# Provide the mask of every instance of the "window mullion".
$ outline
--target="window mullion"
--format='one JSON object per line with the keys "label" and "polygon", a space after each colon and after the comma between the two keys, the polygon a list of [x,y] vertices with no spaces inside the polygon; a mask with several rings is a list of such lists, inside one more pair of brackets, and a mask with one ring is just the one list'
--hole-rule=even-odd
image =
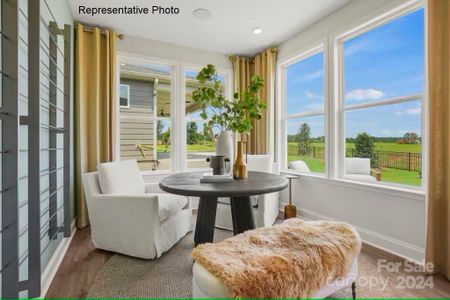
{"label": "window mullion", "polygon": [[344,108],[345,111],[349,111],[368,108],[376,107],[380,106],[396,104],[414,101],[422,99],[425,96],[422,94],[415,94],[413,95],[404,96],[400,97],[392,98],[376,101],[369,102],[358,104],[345,105]]}

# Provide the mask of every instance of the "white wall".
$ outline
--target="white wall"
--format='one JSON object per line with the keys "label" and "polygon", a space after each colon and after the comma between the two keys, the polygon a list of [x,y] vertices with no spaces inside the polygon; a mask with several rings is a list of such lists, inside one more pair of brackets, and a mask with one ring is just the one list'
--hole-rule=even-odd
{"label": "white wall", "polygon": [[212,52],[185,47],[146,39],[128,35],[126,35],[124,40],[119,40],[117,45],[118,51],[123,52],[135,53],[141,55],[171,60],[180,61],[187,63],[197,64],[201,65],[212,64],[219,68],[231,69],[232,65],[228,57],[225,55]]}
{"label": "white wall", "polygon": [[[384,188],[378,188],[366,187],[360,184],[303,176],[293,184],[293,201],[300,211],[301,216],[311,219],[334,219],[348,222],[357,228],[364,241],[402,256],[418,261],[424,259],[425,233],[425,212],[426,206],[425,195],[420,193],[394,191]],[[366,21],[375,16],[407,2],[402,0],[355,0],[291,38],[279,46],[279,62],[286,60],[331,35],[345,31]],[[288,195],[285,190],[280,197],[281,207],[288,201]]]}

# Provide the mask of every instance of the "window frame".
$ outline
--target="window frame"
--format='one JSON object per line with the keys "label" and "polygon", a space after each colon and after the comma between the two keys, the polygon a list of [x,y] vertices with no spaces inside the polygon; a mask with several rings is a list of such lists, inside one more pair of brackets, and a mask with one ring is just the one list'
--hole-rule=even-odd
{"label": "window frame", "polygon": [[[120,84],[119,93],[119,104],[120,108],[124,108],[129,109],[130,107],[130,85],[128,84]],[[126,87],[127,89],[127,105],[121,105],[120,102],[121,97],[120,96],[120,90],[122,87]]]}
{"label": "window frame", "polygon": [[[117,82],[120,82],[120,69],[123,63],[138,64],[148,64],[157,65],[170,68],[171,72],[170,76],[171,78],[170,117],[161,117],[157,115],[157,104],[155,104],[154,114],[150,118],[156,122],[159,120],[170,120],[171,128],[170,143],[171,147],[170,156],[170,168],[166,170],[153,171],[149,170],[140,172],[144,175],[149,174],[162,174],[175,172],[179,163],[179,156],[174,149],[178,146],[177,138],[176,137],[177,133],[174,129],[174,122],[177,116],[177,112],[175,102],[177,98],[177,88],[176,88],[178,81],[179,67],[176,61],[163,59],[131,53],[123,52],[118,52],[116,60],[116,74]],[[116,105],[116,120],[119,120],[116,124],[115,129],[116,142],[115,143],[116,147],[115,151],[116,155],[116,161],[121,160],[120,150],[120,105]],[[157,145],[157,139],[156,126],[154,126],[153,132],[154,136],[155,146]],[[120,84],[118,84],[116,100],[120,102]],[[154,150],[154,156],[156,157],[157,146]]]}
{"label": "window frame", "polygon": [[[359,104],[350,107],[354,109],[366,107],[372,107],[418,100],[420,95],[421,110],[422,186],[407,185],[385,182],[368,182],[352,180],[344,176],[345,146],[345,112],[349,110],[349,106],[344,106],[345,102],[343,48],[344,42],[420,9],[425,9],[424,30],[425,34],[424,43],[425,58],[427,53],[427,5],[425,0],[414,0],[394,7],[383,8],[360,20],[323,36],[321,40],[309,43],[310,47],[304,47],[293,55],[277,64],[277,78],[278,100],[276,117],[277,137],[275,146],[281,172],[294,174],[338,184],[348,185],[372,190],[383,191],[392,194],[413,194],[422,195],[426,194],[428,171],[428,89],[427,59],[425,59],[424,68],[424,93],[375,101],[381,103]],[[325,89],[324,93],[325,105],[325,139],[326,147],[325,172],[324,176],[296,172],[287,168],[287,133],[285,124],[286,100],[286,66],[298,61],[307,53],[322,44],[324,48],[324,73]]]}
{"label": "window frame", "polygon": [[[360,181],[353,179],[349,179],[345,174],[346,141],[345,124],[345,116],[346,112],[395,104],[411,102],[420,100],[421,108],[421,134],[422,174],[424,174],[425,164],[426,142],[427,133],[425,125],[426,120],[423,116],[426,114],[427,96],[426,77],[427,79],[426,66],[424,66],[424,94],[412,94],[375,101],[358,104],[345,104],[345,71],[344,46],[345,42],[388,24],[417,10],[424,9],[426,17],[426,7],[422,1],[415,1],[415,2],[400,6],[380,15],[365,23],[336,36],[333,43],[335,50],[335,59],[337,66],[336,83],[338,92],[337,96],[338,112],[337,125],[338,131],[337,146],[338,150],[337,169],[337,178],[342,180],[366,184],[364,181]],[[422,175],[422,185],[418,187],[410,185],[387,182],[375,182],[370,184],[391,187],[396,187],[411,190],[424,190],[424,185],[425,177]],[[426,56],[426,35],[424,40],[425,58]],[[426,18],[423,25],[425,25],[424,32],[426,32]]]}
{"label": "window frame", "polygon": [[[324,122],[324,133],[325,139],[324,148],[325,168],[324,173],[310,173],[309,176],[325,177],[328,171],[328,143],[327,139],[328,135],[327,104],[328,100],[327,77],[327,66],[326,41],[322,40],[311,47],[307,49],[304,49],[295,56],[279,64],[278,70],[280,75],[282,99],[280,112],[281,114],[281,121],[279,125],[282,133],[280,139],[280,152],[282,155],[282,159],[280,160],[281,170],[286,170],[300,174],[304,174],[306,173],[296,172],[288,169],[287,154],[288,149],[287,144],[287,124],[288,120],[308,117],[323,116]],[[323,53],[323,87],[324,107],[323,111],[306,111],[298,113],[288,114],[287,111],[287,72],[289,67],[310,58],[320,53]]]}
{"label": "window frame", "polygon": [[[125,63],[138,64],[150,64],[163,66],[171,69],[171,100],[170,117],[161,117],[157,115],[157,110],[156,105],[153,117],[155,121],[160,120],[170,120],[171,124],[171,134],[170,139],[171,147],[170,156],[171,166],[169,170],[145,171],[140,172],[144,175],[158,175],[170,174],[176,172],[209,170],[200,168],[188,169],[187,164],[186,129],[185,100],[185,71],[200,71],[203,65],[172,60],[126,52],[119,51],[117,55],[116,64],[116,81],[120,83],[120,72],[121,64]],[[233,83],[233,73],[232,69],[217,67],[217,72],[225,77],[225,96],[231,100]],[[120,160],[120,121],[115,125],[115,153],[116,161]],[[115,114],[116,120],[120,120],[120,106],[116,104]],[[118,83],[116,91],[116,100],[120,105],[120,86]],[[155,145],[157,137],[155,125],[154,131]]]}
{"label": "window frame", "polygon": [[[187,150],[186,135],[186,126],[188,121],[193,121],[197,122],[197,120],[201,122],[204,120],[200,118],[188,118],[185,112],[186,108],[186,75],[185,77],[187,71],[193,71],[200,72],[204,66],[197,64],[182,62],[181,65],[181,69],[180,73],[181,77],[181,93],[182,101],[180,101],[180,110],[182,113],[183,122],[182,123],[181,137],[182,147],[181,151],[183,154],[181,161],[182,171],[209,171],[211,168],[188,168]],[[224,76],[225,97],[231,100],[232,92],[232,80],[233,72],[231,69],[219,67],[216,66],[217,73]]]}

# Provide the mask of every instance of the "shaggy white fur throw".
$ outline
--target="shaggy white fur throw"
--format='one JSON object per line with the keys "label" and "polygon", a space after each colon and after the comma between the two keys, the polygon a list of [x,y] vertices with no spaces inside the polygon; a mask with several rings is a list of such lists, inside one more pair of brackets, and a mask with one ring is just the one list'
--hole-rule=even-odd
{"label": "shaggy white fur throw", "polygon": [[360,237],[353,227],[345,223],[326,221],[304,221],[295,217],[275,226],[255,229],[214,244],[209,243],[198,245],[193,251],[193,258],[215,276],[221,280],[230,290],[233,297],[258,298],[298,297],[303,298],[312,296],[320,289],[325,286],[327,278],[333,280],[346,275],[350,271],[352,260],[360,253],[361,244]]}

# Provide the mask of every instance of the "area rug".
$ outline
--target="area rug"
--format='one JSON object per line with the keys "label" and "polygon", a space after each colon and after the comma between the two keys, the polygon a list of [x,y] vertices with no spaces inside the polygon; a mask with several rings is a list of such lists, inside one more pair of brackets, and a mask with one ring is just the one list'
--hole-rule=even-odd
{"label": "area rug", "polygon": [[[88,294],[87,298],[192,298],[192,263],[191,252],[194,246],[193,237],[193,231],[186,236],[170,250],[162,255],[158,260],[144,260],[116,254],[108,261],[96,277],[95,282]],[[394,298],[395,294],[389,285],[384,286],[385,279],[377,271],[375,265],[368,260],[363,254],[359,258],[359,277],[360,283],[357,288],[357,296],[363,298]],[[231,236],[231,232],[215,229],[215,240],[219,241]],[[351,298],[351,289],[346,289],[333,294],[331,298]],[[370,285],[365,283],[370,279],[372,281]]]}

